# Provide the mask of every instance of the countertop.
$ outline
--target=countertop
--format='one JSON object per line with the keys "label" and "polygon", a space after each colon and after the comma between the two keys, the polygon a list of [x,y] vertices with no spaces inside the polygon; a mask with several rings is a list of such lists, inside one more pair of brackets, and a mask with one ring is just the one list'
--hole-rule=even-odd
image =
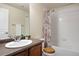
{"label": "countertop", "polygon": [[36,39],[31,39],[32,41],[32,43],[26,46],[18,48],[12,48],[14,49],[8,48],[6,48],[5,45],[7,43],[0,43],[0,56],[6,56],[13,55],[19,52],[29,48],[32,47],[32,46],[43,42],[42,40]]}

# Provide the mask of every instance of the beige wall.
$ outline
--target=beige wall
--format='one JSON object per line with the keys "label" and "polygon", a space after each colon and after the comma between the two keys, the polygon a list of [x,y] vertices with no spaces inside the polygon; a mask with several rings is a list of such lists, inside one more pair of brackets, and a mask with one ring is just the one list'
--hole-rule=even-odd
{"label": "beige wall", "polygon": [[25,19],[27,12],[23,10],[13,7],[9,5],[4,4],[0,4],[0,8],[5,8],[9,10],[9,33],[14,34],[15,34],[16,30],[15,29],[15,25],[11,25],[14,24],[20,24],[24,25],[23,31],[25,31]]}
{"label": "beige wall", "polygon": [[30,33],[33,39],[34,38],[41,38],[42,36],[42,28],[43,16],[43,7],[39,4],[30,4]]}

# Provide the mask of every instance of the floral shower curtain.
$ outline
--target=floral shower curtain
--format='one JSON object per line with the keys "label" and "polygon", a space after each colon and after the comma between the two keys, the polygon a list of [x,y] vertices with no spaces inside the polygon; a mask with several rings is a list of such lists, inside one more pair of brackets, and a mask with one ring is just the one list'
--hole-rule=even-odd
{"label": "floral shower curtain", "polygon": [[46,47],[50,46],[49,41],[50,43],[51,37],[51,22],[50,11],[45,11],[44,15],[43,24],[43,38],[45,39],[44,46],[45,47]]}

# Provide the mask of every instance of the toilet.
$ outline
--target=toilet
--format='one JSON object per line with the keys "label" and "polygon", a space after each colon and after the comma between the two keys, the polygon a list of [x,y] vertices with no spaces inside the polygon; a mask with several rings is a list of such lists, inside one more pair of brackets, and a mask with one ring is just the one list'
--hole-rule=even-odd
{"label": "toilet", "polygon": [[[50,46],[51,47],[45,47],[44,45],[44,41],[42,44],[42,49],[43,47],[42,51],[42,53],[43,51],[42,56],[50,56],[55,55],[55,49]],[[48,49],[51,49],[52,51],[52,53],[49,53]],[[44,40],[46,39],[42,38],[39,40],[46,41]],[[43,50],[46,49],[45,51]]]}
{"label": "toilet", "polygon": [[55,54],[55,49],[50,47],[45,47],[47,48],[43,48],[42,52],[43,50],[43,56],[54,56]]}

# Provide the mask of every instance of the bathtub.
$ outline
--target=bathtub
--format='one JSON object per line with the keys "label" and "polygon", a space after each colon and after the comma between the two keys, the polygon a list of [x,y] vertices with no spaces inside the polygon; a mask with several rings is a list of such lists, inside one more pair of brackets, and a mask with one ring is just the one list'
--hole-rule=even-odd
{"label": "bathtub", "polygon": [[72,51],[69,49],[62,48],[60,47],[53,46],[51,47],[55,49],[55,53],[51,54],[47,54],[43,52],[43,56],[79,56],[79,52]]}

